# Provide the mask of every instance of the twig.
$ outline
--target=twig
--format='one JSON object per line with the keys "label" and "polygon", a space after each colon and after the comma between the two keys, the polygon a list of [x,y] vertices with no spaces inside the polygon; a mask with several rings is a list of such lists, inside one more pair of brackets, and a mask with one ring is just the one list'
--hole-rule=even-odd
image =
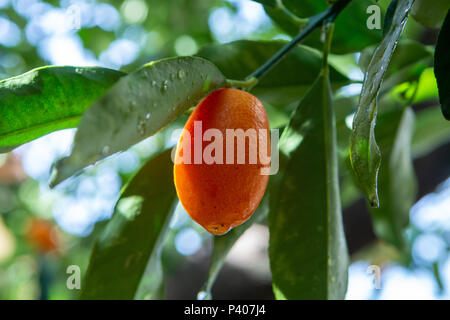
{"label": "twig", "polygon": [[288,53],[294,48],[303,40],[313,31],[317,28],[321,26],[325,23],[333,22],[337,17],[342,10],[352,1],[350,0],[340,0],[336,2],[326,10],[314,16],[310,17],[306,26],[299,34],[281,49],[273,56],[267,61],[259,68],[247,77],[247,79],[255,78],[259,80],[266,74]]}

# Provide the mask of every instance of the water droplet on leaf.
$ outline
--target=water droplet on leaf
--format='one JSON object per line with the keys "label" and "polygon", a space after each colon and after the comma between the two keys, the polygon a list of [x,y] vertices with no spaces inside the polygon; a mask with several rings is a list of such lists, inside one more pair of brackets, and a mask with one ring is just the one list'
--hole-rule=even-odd
{"label": "water droplet on leaf", "polygon": [[111,148],[107,145],[105,145],[102,150],[102,154],[105,155],[107,155],[109,153],[110,149]]}

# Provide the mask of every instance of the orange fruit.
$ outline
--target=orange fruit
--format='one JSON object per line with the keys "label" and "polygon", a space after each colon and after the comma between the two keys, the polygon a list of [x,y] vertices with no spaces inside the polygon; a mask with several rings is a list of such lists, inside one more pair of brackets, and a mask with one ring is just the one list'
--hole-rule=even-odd
{"label": "orange fruit", "polygon": [[[174,163],[174,181],[179,200],[191,218],[212,234],[219,235],[227,233],[230,229],[243,223],[252,215],[263,197],[268,181],[268,173],[262,175],[262,169],[268,170],[270,166],[270,132],[268,116],[262,103],[254,96],[244,91],[230,88],[224,88],[215,91],[203,99],[196,107],[186,123],[175,152]],[[238,134],[242,137],[239,143]]]}
{"label": "orange fruit", "polygon": [[41,219],[36,218],[32,218],[30,222],[26,231],[26,237],[32,246],[36,248],[39,252],[46,252],[57,251],[59,247],[59,242],[56,230],[52,223],[48,221]]}

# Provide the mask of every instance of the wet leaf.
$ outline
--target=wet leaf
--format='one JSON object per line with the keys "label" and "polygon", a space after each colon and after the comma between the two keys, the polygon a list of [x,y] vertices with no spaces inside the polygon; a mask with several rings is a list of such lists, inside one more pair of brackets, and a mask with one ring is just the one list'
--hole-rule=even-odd
{"label": "wet leaf", "polygon": [[450,10],[448,10],[445,20],[439,33],[435,51],[434,70],[437,82],[439,93],[439,100],[441,105],[441,109],[445,119],[450,120],[450,61],[449,57],[450,51]]}
{"label": "wet leaf", "polygon": [[148,266],[154,266],[159,258],[162,242],[167,232],[176,198],[176,194],[173,182],[173,164],[171,160],[171,150],[168,150],[150,160],[141,168],[124,189],[115,207],[115,212],[92,249],[90,260],[79,299],[133,299],[135,295],[144,272]]}
{"label": "wet leaf", "polygon": [[140,69],[120,79],[105,96],[100,99],[83,115],[76,134],[72,151],[69,157],[64,158],[57,162],[50,183],[52,187],[87,166],[92,164],[112,154],[126,149],[138,142],[152,135],[180,116],[200,99],[225,84],[225,79],[221,72],[211,63],[204,59],[196,57],[178,57],[158,61],[147,64]]}
{"label": "wet leaf", "polygon": [[109,69],[97,67],[70,67],[48,66],[35,69],[18,76],[0,81],[0,152],[7,152],[22,144],[54,131],[69,128],[76,127],[83,112],[91,106],[93,102],[103,95],[124,73]]}
{"label": "wet leaf", "polygon": [[375,128],[377,109],[377,97],[379,93],[383,79],[396,46],[399,38],[407,21],[408,13],[414,0],[399,0],[393,19],[391,27],[374,53],[366,73],[358,107],[353,123],[353,131],[351,137],[351,148],[350,153],[352,166],[360,186],[372,207],[379,207],[379,200],[377,190],[377,178],[381,160],[381,154],[375,139]]}

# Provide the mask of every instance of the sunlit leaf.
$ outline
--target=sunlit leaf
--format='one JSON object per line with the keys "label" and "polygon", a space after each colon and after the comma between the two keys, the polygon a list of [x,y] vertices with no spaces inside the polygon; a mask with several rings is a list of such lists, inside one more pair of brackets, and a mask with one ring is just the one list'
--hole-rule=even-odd
{"label": "sunlit leaf", "polygon": [[380,206],[377,191],[377,178],[381,160],[381,156],[380,151],[375,139],[375,126],[377,110],[377,98],[383,78],[385,74],[399,38],[406,23],[409,11],[414,0],[399,0],[393,19],[391,27],[374,53],[366,73],[358,108],[353,121],[353,130],[351,138],[351,162],[358,181],[371,206],[376,207]]}
{"label": "sunlit leaf", "polygon": [[436,78],[439,91],[439,98],[441,105],[441,109],[444,116],[447,120],[450,120],[450,61],[449,57],[450,51],[450,10],[448,10],[445,20],[439,33],[438,40],[436,46],[435,52],[434,71]]}
{"label": "sunlit leaf", "polygon": [[91,257],[82,288],[80,299],[133,299],[143,274],[148,264],[154,263],[159,257],[162,242],[167,231],[176,198],[176,194],[173,182],[173,168],[170,149],[150,160],[142,167],[125,188],[116,204],[114,214],[92,249]]}
{"label": "sunlit leaf", "polygon": [[0,81],[0,152],[7,152],[22,144],[54,131],[62,129],[76,127],[83,112],[91,106],[93,102],[102,96],[124,73],[109,69],[97,67],[60,67],[48,66],[35,69],[18,76]]}
{"label": "sunlit leaf", "polygon": [[401,250],[405,250],[407,245],[404,236],[404,230],[409,223],[409,213],[411,208],[414,203],[417,189],[417,183],[412,162],[411,147],[411,141],[414,130],[414,112],[409,108],[403,109],[394,109],[379,115],[378,119],[376,136],[379,144],[382,155],[382,163],[379,174],[378,183],[380,206],[379,208],[371,208],[370,212],[373,218],[374,230],[378,237],[395,246]]}
{"label": "sunlit leaf", "polygon": [[137,71],[122,78],[112,87],[110,91],[93,105],[82,117],[75,137],[72,151],[69,157],[64,158],[57,162],[52,176],[51,185],[55,185],[87,166],[92,164],[112,154],[126,149],[147,137],[152,135],[180,116],[190,107],[207,94],[225,84],[225,79],[221,72],[211,63],[204,59],[196,57],[177,57],[158,61],[147,64]]}

